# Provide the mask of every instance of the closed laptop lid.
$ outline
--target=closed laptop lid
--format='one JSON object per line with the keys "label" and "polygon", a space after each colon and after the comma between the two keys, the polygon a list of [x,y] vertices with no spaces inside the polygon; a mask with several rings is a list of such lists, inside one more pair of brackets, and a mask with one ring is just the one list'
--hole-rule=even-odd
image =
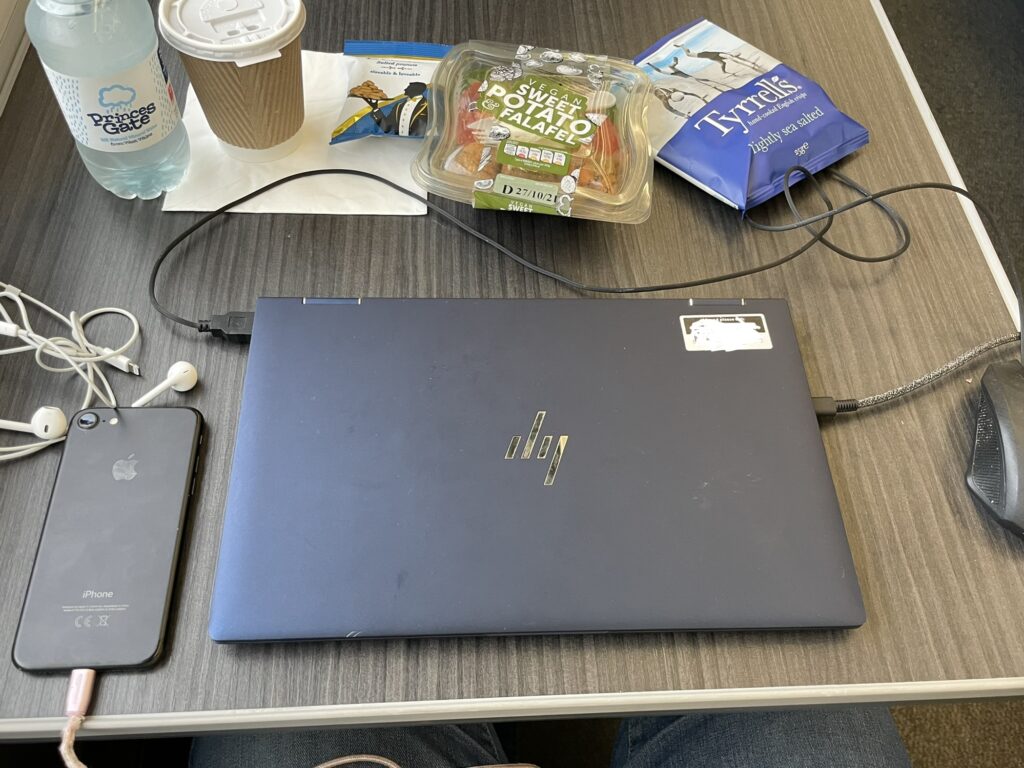
{"label": "closed laptop lid", "polygon": [[859,589],[787,305],[783,300],[534,300],[260,299],[256,310],[211,614],[210,635],[219,642],[382,636],[858,626],[865,619]]}

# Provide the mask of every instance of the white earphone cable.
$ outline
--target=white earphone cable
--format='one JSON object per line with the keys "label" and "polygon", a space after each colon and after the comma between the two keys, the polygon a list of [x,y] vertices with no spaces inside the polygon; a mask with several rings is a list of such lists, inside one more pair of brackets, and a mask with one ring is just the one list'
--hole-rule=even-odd
{"label": "white earphone cable", "polygon": [[[8,284],[0,282],[0,336],[18,340],[21,344],[0,349],[0,356],[32,352],[36,364],[47,371],[60,374],[72,373],[81,378],[85,386],[85,392],[79,409],[89,408],[95,399],[111,407],[117,407],[117,402],[113,390],[100,364],[104,363],[138,376],[139,368],[125,353],[140,339],[141,331],[138,319],[129,311],[114,307],[98,308],[80,315],[75,312],[64,315],[41,301]],[[89,340],[84,327],[89,321],[103,315],[120,315],[129,321],[131,329],[127,340],[116,348],[103,347]],[[33,329],[26,302],[69,328],[69,336],[43,336]],[[22,458],[64,440],[62,436],[57,438],[26,444],[0,447],[0,462],[11,461]]]}

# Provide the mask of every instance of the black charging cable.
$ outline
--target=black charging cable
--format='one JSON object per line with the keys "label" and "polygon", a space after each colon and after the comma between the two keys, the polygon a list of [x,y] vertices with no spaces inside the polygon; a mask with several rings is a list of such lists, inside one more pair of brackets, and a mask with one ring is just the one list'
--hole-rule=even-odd
{"label": "black charging cable", "polygon": [[[536,264],[422,196],[376,174],[353,169],[316,169],[293,174],[269,183],[204,215],[174,238],[159,254],[151,269],[148,289],[151,303],[160,314],[175,323],[237,343],[247,343],[251,337],[254,313],[250,311],[232,311],[202,320],[189,320],[167,309],[157,298],[157,284],[161,268],[179,245],[204,226],[242,204],[274,188],[299,179],[322,175],[343,175],[364,178],[377,182],[420,202],[439,216],[528,270],[582,293],[613,294],[635,294],[682,290],[727,281],[777,268],[795,259],[819,243],[843,258],[863,263],[879,263],[896,259],[909,249],[911,242],[910,229],[902,217],[882,199],[914,190],[936,189],[954,192],[971,200],[993,230],[999,242],[999,251],[1008,255],[1004,237],[993,215],[974,195],[964,188],[941,182],[917,182],[872,192],[834,169],[826,172],[829,177],[856,193],[858,198],[836,207],[814,174],[802,166],[792,166],[784,175],[782,192],[794,221],[778,225],[764,224],[744,215],[745,222],[756,229],[768,232],[781,232],[806,229],[812,236],[796,249],[777,259],[732,272],[684,281],[638,286],[604,286],[585,283]],[[890,222],[898,239],[897,245],[891,252],[878,256],[865,256],[840,247],[826,237],[835,217],[866,204],[876,206]],[[1017,334],[993,340],[964,353],[935,371],[887,393],[857,400],[815,399],[816,408],[822,417],[852,412],[901,397],[955,370],[981,354],[1020,338]],[[826,209],[822,213],[804,217],[791,193],[796,174],[807,181]],[[1020,307],[1024,307],[1018,277],[1012,260],[1008,270]]]}
{"label": "black charging cable", "polygon": [[[204,215],[172,240],[157,257],[150,274],[149,293],[151,304],[166,318],[178,324],[234,341],[245,342],[251,334],[252,313],[235,311],[220,315],[214,315],[208,320],[190,320],[172,312],[162,305],[156,294],[156,286],[160,270],[166,260],[182,242],[210,222],[251,199],[288,182],[317,175],[341,175],[361,177],[381,183],[423,204],[436,214],[527,269],[579,292],[610,294],[635,294],[686,289],[731,280],[776,268],[798,257],[819,242],[844,257],[860,261],[886,261],[896,258],[909,248],[911,239],[909,229],[901,217],[887,205],[876,200],[865,199],[868,192],[845,176],[831,172],[839,182],[859,193],[862,197],[854,203],[837,209],[816,178],[805,168],[793,166],[784,177],[784,196],[797,222],[786,229],[808,228],[812,237],[795,250],[773,261],[728,273],[685,281],[639,286],[603,286],[588,284],[545,268],[530,261],[426,198],[376,174],[352,169],[317,169],[293,174],[269,183]],[[825,238],[835,215],[865,202],[872,202],[889,218],[900,238],[899,246],[891,253],[878,257],[862,257],[840,248]],[[792,176],[797,173],[805,174],[827,210],[822,216],[825,220],[819,228],[812,227],[822,218],[802,219],[791,192]],[[748,218],[748,222],[758,228],[771,229]]]}

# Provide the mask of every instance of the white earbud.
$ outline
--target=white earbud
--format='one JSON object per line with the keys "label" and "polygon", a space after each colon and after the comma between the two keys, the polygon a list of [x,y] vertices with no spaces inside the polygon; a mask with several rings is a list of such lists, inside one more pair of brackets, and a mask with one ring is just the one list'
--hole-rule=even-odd
{"label": "white earbud", "polygon": [[146,405],[167,389],[173,389],[178,392],[184,392],[192,389],[198,383],[198,372],[193,364],[184,361],[180,361],[173,364],[168,371],[167,377],[161,383],[132,403],[132,407],[138,407]]}
{"label": "white earbud", "polygon": [[45,406],[36,410],[32,417],[30,422],[18,422],[0,419],[0,429],[4,429],[33,434],[41,440],[53,440],[58,439],[66,435],[68,427],[67,417],[59,407]]}

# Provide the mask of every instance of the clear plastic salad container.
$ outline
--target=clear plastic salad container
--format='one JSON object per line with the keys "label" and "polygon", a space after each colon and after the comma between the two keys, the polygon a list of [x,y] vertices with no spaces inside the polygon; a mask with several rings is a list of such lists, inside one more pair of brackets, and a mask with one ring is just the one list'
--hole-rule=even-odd
{"label": "clear plastic salad container", "polygon": [[473,41],[454,47],[439,64],[432,81],[430,117],[424,143],[412,166],[414,178],[431,193],[481,208],[549,214],[624,223],[641,223],[650,213],[653,158],[646,127],[646,109],[652,85],[646,74],[627,60],[523,45]]}

